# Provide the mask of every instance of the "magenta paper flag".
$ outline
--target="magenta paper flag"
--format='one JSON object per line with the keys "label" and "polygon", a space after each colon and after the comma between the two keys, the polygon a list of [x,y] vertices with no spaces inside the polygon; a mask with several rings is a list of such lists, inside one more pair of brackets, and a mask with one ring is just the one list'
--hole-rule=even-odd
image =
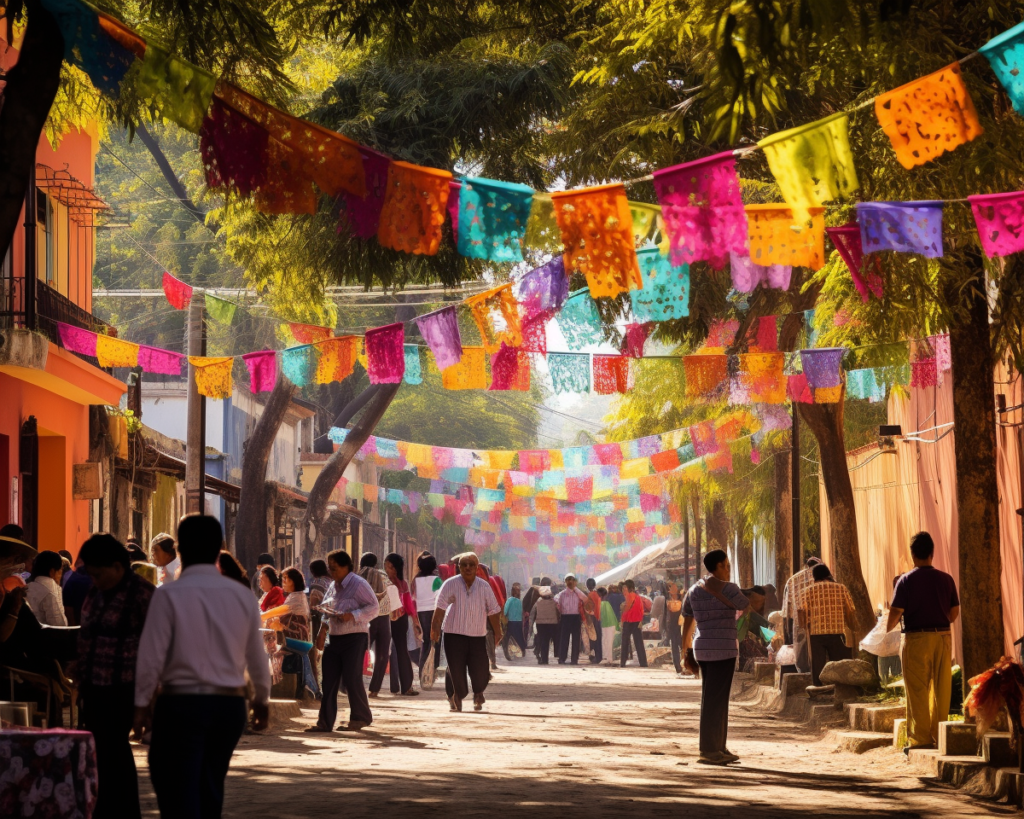
{"label": "magenta paper flag", "polygon": [[842,226],[826,228],[826,232],[850,271],[853,282],[863,302],[869,301],[869,293],[873,293],[880,300],[883,296],[884,290],[877,257],[871,257],[865,265],[860,226],[856,223],[850,223]]}
{"label": "magenta paper flag", "polygon": [[458,237],[461,183],[449,180],[449,194],[447,206],[452,225],[453,236]]}
{"label": "magenta paper flag", "polygon": [[806,377],[808,386],[812,389],[834,388],[841,385],[840,367],[845,353],[845,348],[814,348],[800,351],[803,373]]}
{"label": "magenta paper flag", "polygon": [[166,299],[173,307],[179,310],[186,309],[189,305],[192,296],[193,288],[182,281],[176,278],[167,272],[163,272],[162,285]]}
{"label": "magenta paper flag", "polygon": [[96,350],[97,340],[96,333],[56,321],[63,346],[70,352],[90,357],[96,357]]}
{"label": "magenta paper flag", "polygon": [[404,344],[404,326],[401,322],[368,330],[365,337],[365,346],[368,363],[368,376],[371,383],[400,383],[404,374],[405,367]]}
{"label": "magenta paper flag", "polygon": [[943,256],[943,203],[939,201],[909,201],[905,202],[862,202],[857,204],[857,218],[861,232],[862,248],[865,253],[889,250],[899,252],[920,254],[932,259]]}
{"label": "magenta paper flag", "polygon": [[563,256],[559,255],[546,264],[527,273],[519,283],[517,299],[519,304],[521,321],[528,322],[540,313],[559,310],[569,294],[569,278],[565,273]]}
{"label": "magenta paper flag", "polygon": [[736,290],[743,293],[752,293],[760,283],[766,287],[776,289],[788,290],[792,273],[792,267],[788,265],[774,264],[765,266],[753,262],[746,253],[732,252],[730,256],[730,269],[733,285]]}
{"label": "magenta paper flag", "polygon": [[372,150],[361,146],[359,151],[363,159],[366,193],[365,198],[346,192],[342,194],[345,205],[347,221],[354,235],[361,239],[371,239],[377,235],[380,219],[385,197],[390,159]]}
{"label": "magenta paper flag", "polygon": [[971,205],[983,251],[990,258],[1005,256],[1024,250],[1024,192],[1005,193],[969,196],[968,199]]}
{"label": "magenta paper flag", "polygon": [[728,151],[695,161],[654,172],[654,184],[670,243],[670,255],[673,264],[677,265],[706,260],[716,268],[723,267],[731,252],[744,252],[747,246],[747,218],[743,207],[733,153]]}
{"label": "magenta paper flag", "polygon": [[145,345],[140,345],[138,356],[138,364],[146,372],[171,375],[181,375],[182,367],[185,356],[166,350]]}
{"label": "magenta paper flag", "polygon": [[460,362],[462,357],[462,343],[458,324],[457,309],[454,305],[416,318],[415,321],[420,332],[434,356],[438,369],[444,370]]}
{"label": "magenta paper flag", "polygon": [[651,326],[650,322],[641,324],[632,323],[627,325],[622,348],[622,354],[634,358],[643,358],[644,348],[650,332]]}
{"label": "magenta paper flag", "polygon": [[277,357],[275,352],[271,350],[246,353],[242,356],[250,376],[250,389],[252,393],[264,392],[273,390],[277,377]]}

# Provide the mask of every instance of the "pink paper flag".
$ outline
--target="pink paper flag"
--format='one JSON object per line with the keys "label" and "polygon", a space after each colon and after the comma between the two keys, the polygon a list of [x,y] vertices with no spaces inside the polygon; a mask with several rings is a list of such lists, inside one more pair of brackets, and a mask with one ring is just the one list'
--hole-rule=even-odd
{"label": "pink paper flag", "polygon": [[633,358],[642,358],[644,353],[644,347],[650,332],[651,326],[650,322],[641,324],[632,323],[627,325],[622,350],[622,354]]}
{"label": "pink paper flag", "polygon": [[1004,256],[1024,250],[1024,192],[1005,193],[969,196],[982,248],[988,258]]}
{"label": "pink paper flag", "polygon": [[674,266],[704,260],[708,261],[716,268],[722,268],[731,251],[741,253],[746,250],[748,232],[746,215],[743,207],[733,153],[728,151],[692,162],[654,172],[654,184],[670,243],[670,256]]}
{"label": "pink paper flag", "polygon": [[179,310],[185,309],[189,306],[192,295],[193,288],[185,283],[179,280],[167,272],[163,272],[162,284],[166,299],[172,306]]}
{"label": "pink paper flag", "polygon": [[250,389],[252,393],[264,392],[273,390],[277,377],[277,356],[274,350],[268,350],[247,353],[242,356],[250,376]]}
{"label": "pink paper flag", "polygon": [[[377,234],[387,186],[388,170],[390,159],[368,148],[360,146],[359,151],[363,159],[366,190],[366,197],[360,197],[347,192],[342,194],[345,205],[347,221],[354,235],[363,240],[374,238]],[[341,232],[341,224],[337,229]]]}
{"label": "pink paper flag", "polygon": [[404,326],[401,322],[368,330],[365,337],[365,345],[368,363],[368,376],[371,383],[399,383],[402,379],[405,369],[404,342]]}
{"label": "pink paper flag", "polygon": [[56,321],[63,346],[70,352],[90,357],[96,357],[96,334],[87,330]]}
{"label": "pink paper flag", "polygon": [[438,369],[444,370],[460,362],[462,357],[462,343],[458,324],[457,307],[449,306],[415,319],[416,325],[434,356]]}
{"label": "pink paper flag", "polygon": [[452,231],[457,240],[458,235],[461,185],[459,182],[449,181],[449,194],[447,207],[452,224]]}
{"label": "pink paper flag", "polygon": [[146,372],[180,376],[185,355],[145,345],[140,345],[138,356],[138,364]]}
{"label": "pink paper flag", "polygon": [[881,300],[884,292],[878,256],[870,256],[865,265],[860,228],[856,222],[837,227],[826,228],[826,232],[850,271],[855,286],[863,302],[868,302],[870,292]]}
{"label": "pink paper flag", "polygon": [[730,256],[730,271],[734,288],[738,291],[744,293],[752,293],[760,283],[767,287],[777,289],[788,290],[792,273],[792,267],[788,265],[775,264],[769,265],[761,265],[753,262],[747,254],[733,252]]}

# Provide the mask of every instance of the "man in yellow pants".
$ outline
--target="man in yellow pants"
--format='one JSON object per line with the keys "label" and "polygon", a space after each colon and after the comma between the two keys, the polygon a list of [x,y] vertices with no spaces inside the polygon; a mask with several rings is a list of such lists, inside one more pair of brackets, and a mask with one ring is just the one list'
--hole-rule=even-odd
{"label": "man in yellow pants", "polygon": [[907,702],[907,753],[912,748],[937,748],[939,723],[947,718],[951,693],[952,642],[951,625],[959,617],[960,605],[954,580],[950,575],[933,567],[934,543],[929,533],[921,532],[913,536],[910,546],[915,568],[899,578],[895,588],[887,625],[890,631],[903,618],[901,653]]}

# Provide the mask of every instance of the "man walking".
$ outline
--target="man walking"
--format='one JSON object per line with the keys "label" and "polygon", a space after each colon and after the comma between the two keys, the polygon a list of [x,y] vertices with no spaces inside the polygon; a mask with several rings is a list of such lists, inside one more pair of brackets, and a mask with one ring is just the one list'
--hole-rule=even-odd
{"label": "man walking", "polygon": [[816,557],[810,557],[806,559],[805,568],[791,576],[786,583],[783,594],[782,607],[784,622],[784,635],[787,643],[795,646],[797,651],[797,659],[796,666],[802,672],[810,667],[808,657],[809,643],[805,629],[800,626],[799,622],[797,605],[805,590],[813,584],[813,567],[820,564],[821,560]]}
{"label": "man walking", "polygon": [[631,643],[635,645],[639,667],[648,667],[645,647],[642,635],[642,624],[644,613],[643,598],[636,592],[633,580],[627,579],[623,584],[625,599],[623,605],[621,628],[620,667],[625,667],[629,657]]}
{"label": "man walking", "polygon": [[589,606],[588,596],[578,587],[574,574],[566,574],[565,579],[565,587],[555,598],[560,615],[560,635],[558,653],[558,664],[565,664],[569,656],[569,643],[572,642],[571,655],[571,665],[578,665],[580,649],[582,618],[583,606]]}
{"label": "man walking", "polygon": [[[717,549],[705,554],[703,561],[709,574],[690,589],[682,608],[684,618],[682,648],[684,654],[692,645],[702,684],[701,710],[699,736],[700,764],[726,765],[740,758],[727,750],[729,701],[738,652],[736,619],[749,609],[748,601],[738,586],[731,582],[731,564],[725,551]],[[698,670],[688,666],[687,670],[695,674]]]}
{"label": "man walking", "polygon": [[246,670],[254,686],[253,728],[266,729],[271,680],[268,661],[260,631],[259,609],[251,595],[236,581],[221,575],[215,563],[224,543],[220,524],[215,518],[204,515],[184,516],[178,528],[178,550],[182,567],[179,578],[154,592],[140,643],[135,686],[135,731],[139,737],[148,726],[150,704],[159,685],[161,689],[152,714],[153,737],[149,753],[149,768],[161,815],[169,819],[214,819],[221,816],[225,780],[232,754],[247,721]]}
{"label": "man walking", "polygon": [[592,645],[594,656],[591,662],[598,665],[602,660],[603,656],[603,649],[601,611],[602,599],[596,590],[596,582],[594,578],[587,578],[586,585],[588,590],[587,595],[590,602],[591,610],[590,618],[596,632],[596,638]]}
{"label": "man walking", "polygon": [[131,819],[141,816],[137,772],[129,740],[134,720],[136,664],[142,632],[155,587],[131,570],[128,550],[109,534],[95,534],[87,540],[80,551],[80,559],[94,583],[83,602],[81,627],[78,637],[78,677],[84,725],[95,737],[98,776],[103,783],[93,815],[96,819]]}
{"label": "man walking", "polygon": [[952,641],[951,626],[960,614],[960,603],[954,580],[950,575],[933,567],[934,543],[928,532],[918,532],[911,540],[910,548],[915,568],[899,578],[895,588],[886,629],[891,631],[902,618],[901,658],[906,692],[908,752],[912,748],[937,748],[939,723],[947,718],[951,692]]}
{"label": "man walking", "polygon": [[826,565],[820,564],[813,567],[812,572],[814,583],[804,591],[802,599],[797,602],[798,619],[801,626],[809,635],[812,680],[815,686],[821,686],[820,675],[827,661],[850,659],[850,650],[845,641],[847,626],[856,623],[855,608],[850,593],[844,585],[837,583]]}
{"label": "man walking", "polygon": [[474,710],[480,711],[485,701],[484,692],[489,681],[489,667],[486,644],[488,621],[492,627],[496,640],[500,641],[502,634],[498,615],[502,610],[488,582],[477,577],[478,559],[474,553],[469,552],[458,556],[459,575],[445,580],[437,594],[436,607],[431,625],[431,639],[437,643],[444,631],[444,650],[448,666],[445,683],[446,691],[452,711],[462,711],[462,701],[468,696],[467,671],[471,682],[474,696]]}
{"label": "man walking", "polygon": [[378,615],[371,620],[369,626],[369,642],[374,651],[374,664],[369,689],[369,697],[378,698],[390,656],[392,638],[391,634],[390,605],[388,599],[387,587],[390,583],[385,573],[377,568],[378,558],[374,553],[365,553],[360,560],[359,576],[367,582],[373,590],[379,603]]}
{"label": "man walking", "polygon": [[337,702],[340,685],[344,683],[350,706],[349,723],[340,730],[359,731],[373,723],[362,675],[363,661],[367,650],[370,624],[379,614],[378,598],[367,581],[354,572],[351,555],[343,551],[329,553],[327,560],[328,570],[333,582],[325,594],[321,608],[324,621],[320,632],[326,627],[330,637],[321,659],[323,680],[322,697],[317,724],[305,731],[329,733],[334,730],[337,713]]}
{"label": "man walking", "polygon": [[530,621],[536,624],[537,634],[535,644],[538,660],[538,664],[549,664],[550,648],[553,643],[557,651],[558,625],[560,615],[550,587],[542,587],[538,597],[530,612]]}

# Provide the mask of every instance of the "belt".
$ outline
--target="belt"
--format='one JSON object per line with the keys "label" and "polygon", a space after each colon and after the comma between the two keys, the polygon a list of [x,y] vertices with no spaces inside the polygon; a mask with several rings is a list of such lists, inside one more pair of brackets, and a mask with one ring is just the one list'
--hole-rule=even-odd
{"label": "belt", "polygon": [[162,686],[161,694],[173,696],[184,695],[208,695],[238,697],[244,697],[248,694],[246,687],[231,687],[202,684],[196,684],[176,685],[172,684]]}
{"label": "belt", "polygon": [[920,633],[941,633],[948,634],[952,632],[948,626],[944,628],[924,628],[908,629],[904,631],[905,634]]}

